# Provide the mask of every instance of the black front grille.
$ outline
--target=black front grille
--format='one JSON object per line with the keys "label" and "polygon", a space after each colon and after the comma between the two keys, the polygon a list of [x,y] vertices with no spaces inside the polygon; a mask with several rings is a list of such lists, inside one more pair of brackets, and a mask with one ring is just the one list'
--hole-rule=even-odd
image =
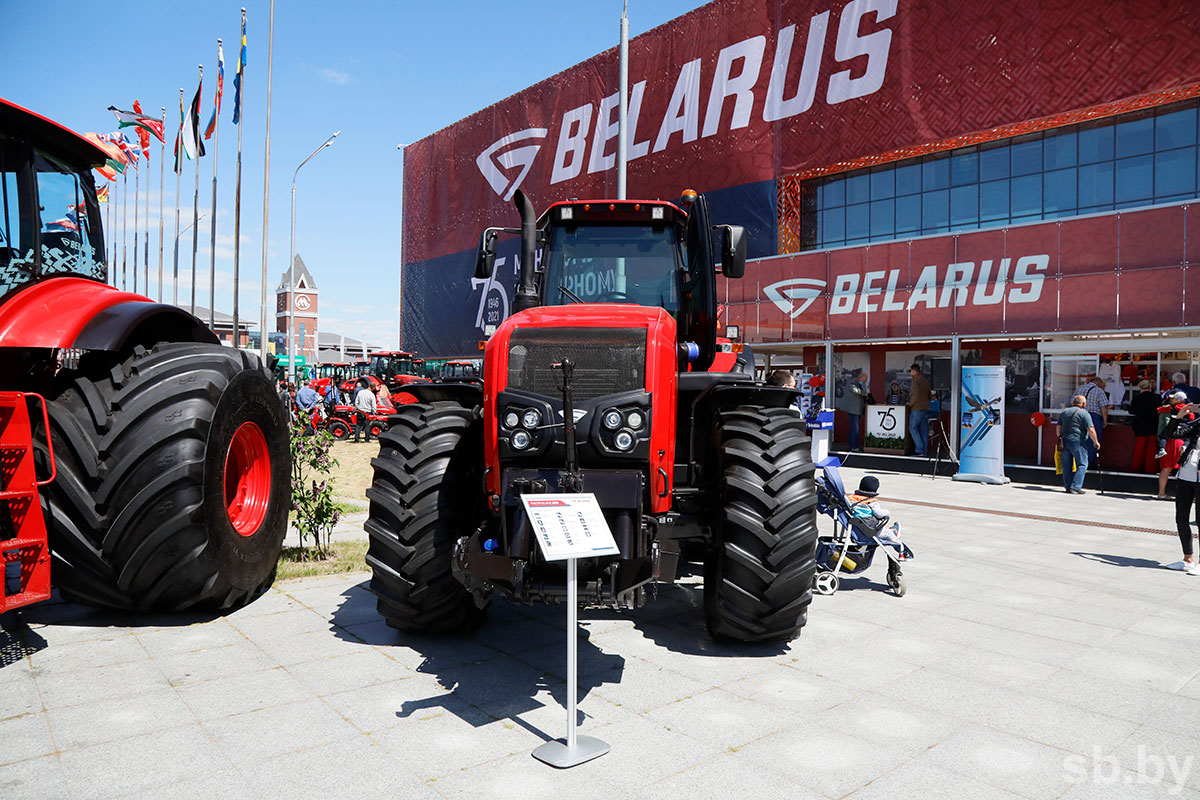
{"label": "black front grille", "polygon": [[569,357],[575,364],[572,381],[574,399],[585,400],[644,388],[646,337],[646,329],[580,327],[576,328],[520,328],[511,335],[509,347],[508,387],[544,396],[561,397],[562,376],[560,371],[552,369],[552,365]]}

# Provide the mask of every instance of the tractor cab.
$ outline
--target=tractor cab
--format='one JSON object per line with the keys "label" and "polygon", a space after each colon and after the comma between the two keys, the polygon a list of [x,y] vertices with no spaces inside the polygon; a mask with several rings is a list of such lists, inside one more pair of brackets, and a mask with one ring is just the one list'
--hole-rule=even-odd
{"label": "tractor cab", "polygon": [[105,155],[98,145],[43,117],[0,98],[0,296],[46,276],[71,275],[102,281],[107,277],[101,222],[91,166],[104,163]]}
{"label": "tractor cab", "polygon": [[471,361],[448,361],[444,363],[441,372],[441,378],[444,380],[473,380],[479,378],[479,370],[475,363]]}
{"label": "tractor cab", "polygon": [[402,351],[386,351],[371,354],[368,372],[390,386],[424,380],[422,373],[423,369],[416,364],[421,360],[415,358],[413,353]]}
{"label": "tractor cab", "polygon": [[[676,203],[659,200],[632,200],[566,201],[553,204],[532,224],[533,209],[527,198],[519,192],[515,201],[522,216],[522,229],[488,228],[482,236],[476,277],[491,276],[498,233],[521,233],[523,243],[522,272],[514,307],[517,312],[529,307],[580,304],[628,304],[662,308],[675,319],[686,370],[707,370],[718,351],[716,277],[718,270],[728,278],[740,278],[744,273],[746,257],[745,230],[740,226],[710,224],[706,198],[688,189]],[[712,239],[713,230],[721,230],[719,266]]]}

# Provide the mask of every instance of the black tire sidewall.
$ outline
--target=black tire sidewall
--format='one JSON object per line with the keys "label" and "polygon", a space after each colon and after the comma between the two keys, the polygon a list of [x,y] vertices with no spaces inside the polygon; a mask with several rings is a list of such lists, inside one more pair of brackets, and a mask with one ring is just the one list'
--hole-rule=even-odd
{"label": "black tire sidewall", "polygon": [[[348,439],[352,433],[351,429],[346,423],[339,419],[335,419],[330,421],[327,429],[336,441],[344,441]],[[342,432],[340,436],[334,431],[341,430]]]}
{"label": "black tire sidewall", "polygon": [[[287,515],[291,505],[291,472],[288,424],[274,388],[263,374],[255,370],[245,370],[231,378],[216,407],[206,443],[204,470],[205,520],[211,552],[220,565],[222,574],[234,587],[250,590],[262,585],[275,568],[281,543],[287,528]],[[271,487],[266,516],[256,531],[247,537],[239,534],[232,525],[226,509],[224,482],[225,462],[234,433],[246,422],[256,423],[264,434],[271,463]]]}

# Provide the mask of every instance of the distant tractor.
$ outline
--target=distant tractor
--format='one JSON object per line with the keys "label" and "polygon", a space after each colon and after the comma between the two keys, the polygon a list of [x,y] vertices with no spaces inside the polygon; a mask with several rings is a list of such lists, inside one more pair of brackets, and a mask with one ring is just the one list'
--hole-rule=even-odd
{"label": "distant tractor", "polygon": [[745,268],[745,232],[740,226],[712,226],[705,197],[686,192],[681,204],[650,199],[556,202],[537,219],[531,202],[517,191],[520,229],[486,229],[481,238],[476,278],[491,277],[499,233],[521,235],[521,271],[512,314],[486,343],[482,381],[406,386],[420,402],[397,409],[374,464],[374,481],[368,490],[371,586],[389,626],[424,633],[459,631],[478,624],[494,593],[519,602],[561,602],[567,597],[564,563],[543,560],[521,501],[523,495],[577,490],[596,494],[621,555],[581,560],[579,597],[596,606],[635,607],[645,602],[650,582],[675,580],[681,561],[703,564],[705,620],[713,637],[750,642],[791,640],[805,624],[812,589],[816,535],[813,469],[805,424],[792,406],[796,391],[754,381],[753,364],[727,357],[728,373],[711,369],[718,354],[716,275],[739,279]]}
{"label": "distant tractor", "polygon": [[250,353],[221,345],[213,332],[185,310],[111,287],[92,169],[105,163],[105,152],[72,131],[10,102],[0,100],[0,450],[0,549],[5,567],[0,586],[0,612],[48,598],[51,578],[66,599],[125,609],[231,608],[251,601],[271,586],[290,505],[288,425],[268,370]]}
{"label": "distant tractor", "polygon": [[480,378],[480,371],[478,366],[472,361],[466,361],[452,360],[444,363],[440,376],[442,380],[475,380]]}
{"label": "distant tractor", "polygon": [[402,351],[383,351],[371,353],[369,373],[387,385],[389,391],[399,391],[408,384],[428,381],[424,376],[424,360],[416,357],[414,353]]}

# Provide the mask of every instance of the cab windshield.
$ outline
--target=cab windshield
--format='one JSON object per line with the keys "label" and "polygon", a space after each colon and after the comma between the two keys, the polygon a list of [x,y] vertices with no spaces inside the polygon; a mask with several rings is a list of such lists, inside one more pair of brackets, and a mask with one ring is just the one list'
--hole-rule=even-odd
{"label": "cab windshield", "polygon": [[662,307],[675,316],[679,307],[679,277],[683,264],[678,233],[674,225],[580,225],[552,228],[543,256],[544,276],[544,302],[548,305],[563,305],[573,303],[625,303]]}

